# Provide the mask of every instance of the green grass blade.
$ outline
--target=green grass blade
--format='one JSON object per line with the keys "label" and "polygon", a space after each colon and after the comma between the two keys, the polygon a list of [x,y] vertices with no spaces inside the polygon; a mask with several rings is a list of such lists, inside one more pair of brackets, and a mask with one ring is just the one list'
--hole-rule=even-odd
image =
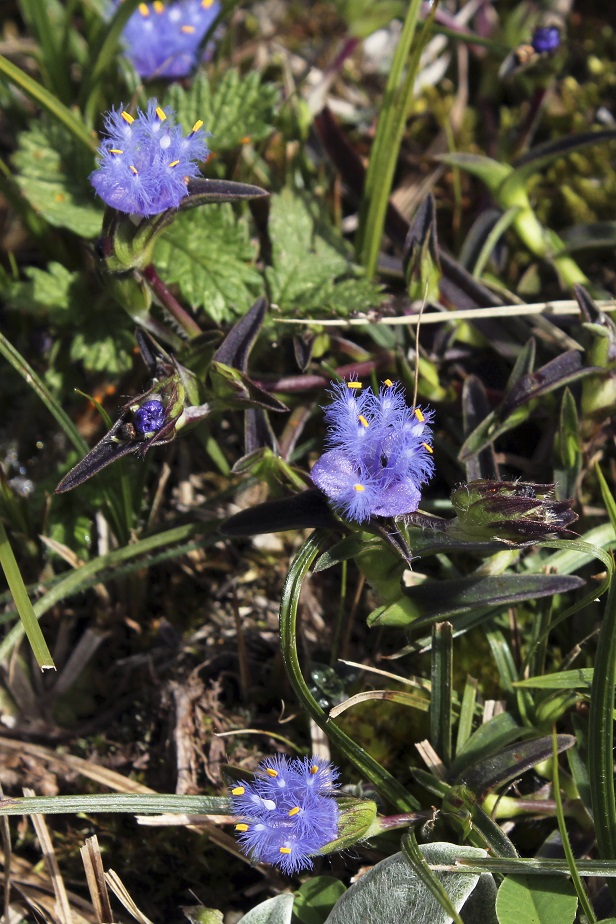
{"label": "green grass blade", "polygon": [[103,33],[99,44],[92,49],[92,58],[94,64],[83,85],[79,102],[85,113],[89,125],[93,122],[99,87],[107,70],[117,59],[119,53],[118,46],[121,34],[126,24],[138,6],[140,0],[124,0],[117,8]]}
{"label": "green grass blade", "polygon": [[432,630],[431,694],[430,709],[430,740],[433,747],[447,768],[451,764],[452,729],[452,671],[453,657],[452,650],[453,628],[450,622],[435,623]]}
{"label": "green grass blade", "polygon": [[614,533],[616,534],[616,502],[601,469],[598,465],[595,468],[601,491],[603,501],[605,505]]}
{"label": "green grass blade", "polygon": [[[150,563],[150,559],[140,560],[156,549],[181,542],[197,535],[206,536],[201,541],[201,545],[218,541],[220,537],[217,532],[220,521],[214,521],[208,524],[194,523],[171,529],[99,557],[67,575],[59,581],[34,605],[33,610],[37,620],[60,601],[101,581],[106,572],[109,579],[120,576],[121,566],[138,558],[140,567]],[[18,622],[0,643],[0,664],[23,636],[24,632],[22,624]]]}
{"label": "green grass blade", "polygon": [[[400,147],[411,104],[421,53],[431,33],[431,26],[438,4],[433,5],[420,38],[415,39],[421,0],[411,0],[395,54],[387,84],[381,114],[379,119],[365,182],[364,195],[360,214],[356,245],[356,252],[359,262],[365,267],[368,277],[372,278],[376,272],[386,213]],[[411,49],[415,41],[415,47],[411,55]]]}
{"label": "green grass blade", "polygon": [[471,735],[477,694],[477,680],[473,677],[467,675],[460,711],[455,753],[457,755]]}
{"label": "green grass blade", "polygon": [[[616,803],[614,789],[614,722],[613,718],[614,688],[616,681],[616,584],[612,581],[605,608],[604,616],[598,641],[591,695],[588,743],[588,762],[591,798],[598,849],[601,858],[612,861],[616,860]],[[616,902],[616,884],[612,883],[610,889],[612,900]]]}
{"label": "green grass blade", "polygon": [[0,519],[0,565],[6,577],[8,585],[15,602],[20,617],[22,630],[26,635],[41,670],[56,668],[38,623],[30,600],[25,587],[18,565],[11,547],[3,524]]}
{"label": "green grass blade", "polygon": [[65,106],[51,93],[21,69],[0,54],[0,74],[4,75],[9,82],[17,86],[25,93],[33,99],[56,119],[68,129],[79,142],[94,152],[98,149],[98,143],[95,137],[69,109]]}
{"label": "green grass blade", "polygon": [[39,63],[41,74],[48,88],[61,100],[69,102],[71,98],[70,71],[70,63],[67,53],[69,45],[67,40],[70,24],[70,10],[60,6],[40,2],[40,0],[20,0],[21,11],[28,28],[35,37],[41,51]]}
{"label": "green grass blade", "polygon": [[331,534],[325,530],[315,530],[302,545],[290,568],[283,590],[280,611],[280,641],[282,658],[289,681],[299,701],[308,714],[330,739],[360,771],[365,776],[372,782],[383,797],[402,812],[410,812],[418,810],[420,806],[416,799],[386,770],[362,748],[343,732],[334,721],[329,719],[312,695],[304,679],[299,662],[297,647],[297,612],[302,584],[314,562],[331,541]]}
{"label": "green grass blade", "polygon": [[595,924],[596,918],[585,887],[579,874],[569,838],[564,814],[559,778],[558,751],[556,730],[553,729],[553,754],[552,758],[553,768],[553,793],[556,804],[556,815],[565,857],[568,864],[572,882],[574,886],[581,906],[589,924]]}
{"label": "green grass blade", "polygon": [[454,924],[464,924],[452,901],[450,896],[421,853],[413,830],[409,834],[404,836],[401,844],[403,853],[410,866],[421,881],[451,918]]}
{"label": "green grass blade", "polygon": [[172,813],[177,814],[228,814],[230,810],[229,800],[225,797],[215,797],[187,795],[138,793],[106,793],[95,795],[79,795],[44,797],[5,798],[0,801],[0,815],[58,814],[90,812],[148,814]]}
{"label": "green grass blade", "polygon": [[88,445],[59,403],[51,394],[44,383],[32,368],[0,331],[0,353],[24,379],[27,383],[31,387],[60,426],[77,451],[85,454],[88,450]]}

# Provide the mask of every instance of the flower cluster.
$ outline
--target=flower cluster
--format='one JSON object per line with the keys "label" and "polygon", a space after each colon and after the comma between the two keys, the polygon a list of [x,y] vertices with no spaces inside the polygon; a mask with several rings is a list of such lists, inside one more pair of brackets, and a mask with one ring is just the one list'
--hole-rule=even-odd
{"label": "flower cluster", "polygon": [[537,54],[550,53],[558,49],[561,40],[560,31],[557,26],[546,26],[536,28],[533,34],[531,41],[532,48]]}
{"label": "flower cluster", "polygon": [[189,75],[197,66],[201,57],[207,57],[209,48],[201,56],[200,51],[203,40],[221,10],[219,0],[185,0],[167,5],[158,0],[152,3],[141,3],[126,24],[123,34],[127,54],[139,75],[144,79],[155,78],[179,79]]}
{"label": "flower cluster", "polygon": [[289,760],[282,754],[262,761],[259,765],[259,774],[253,782],[234,786],[231,790],[232,811],[239,819],[235,827],[243,851],[257,862],[265,862],[277,866],[288,875],[312,866],[311,856],[338,836],[339,812],[337,803],[333,796],[338,772],[328,761],[315,757]]}
{"label": "flower cluster", "polygon": [[349,519],[361,523],[373,516],[389,517],[403,515],[417,510],[421,497],[420,487],[433,473],[430,423],[433,412],[407,406],[403,388],[387,379],[377,395],[369,388],[362,390],[361,382],[334,383],[332,390],[333,400],[324,413],[329,428],[327,439],[329,448],[311,469],[312,482],[326,494],[340,512]]}
{"label": "flower cluster", "polygon": [[207,134],[202,128],[203,123],[199,120],[185,137],[181,127],[175,124],[173,113],[158,106],[155,100],[150,100],[147,113],[139,110],[135,118],[120,107],[107,114],[105,122],[106,136],[99,149],[99,168],[90,175],[90,180],[97,193],[106,204],[122,212],[144,216],[155,215],[169,208],[177,208],[187,193],[187,179],[200,175],[196,161],[205,160],[209,153],[206,141]]}

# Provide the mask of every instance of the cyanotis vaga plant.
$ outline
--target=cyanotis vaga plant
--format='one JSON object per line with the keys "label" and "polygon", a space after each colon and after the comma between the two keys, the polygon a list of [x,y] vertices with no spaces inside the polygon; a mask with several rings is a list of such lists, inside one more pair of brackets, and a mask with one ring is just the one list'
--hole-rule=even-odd
{"label": "cyanotis vaga plant", "polygon": [[[144,79],[156,78],[179,79],[190,75],[202,60],[208,58],[211,52],[211,43],[202,48],[204,39],[220,12],[221,7],[217,0],[189,0],[168,4],[156,0],[152,3],[141,2],[124,27],[123,38],[127,55],[139,75]],[[123,0],[116,0],[116,6]]]}
{"label": "cyanotis vaga plant", "polygon": [[338,771],[330,762],[317,757],[289,760],[283,754],[261,761],[258,775],[252,783],[242,783],[231,787],[232,809],[238,820],[235,828],[243,851],[257,862],[265,862],[277,866],[288,875],[312,866],[311,855],[317,853],[338,836],[340,810],[334,797]]}
{"label": "cyanotis vaga plant", "polygon": [[167,209],[176,208],[187,194],[187,180],[200,174],[198,162],[206,159],[209,153],[202,121],[197,121],[186,137],[170,109],[163,110],[154,100],[149,100],[147,112],[139,110],[134,117],[121,107],[107,114],[105,121],[107,136],[101,143],[99,150],[99,167],[90,176],[90,180],[97,193],[109,207],[128,214],[146,217],[159,214]]}
{"label": "cyanotis vaga plant", "polygon": [[324,453],[311,470],[312,481],[332,502],[335,509],[348,519],[361,523],[373,516],[394,517],[417,511],[421,498],[421,486],[432,476],[434,468],[430,426],[433,416],[433,411],[407,406],[403,387],[387,379],[376,395],[371,388],[362,389],[362,383],[355,380],[331,385],[332,402],[325,410],[325,419],[328,426],[327,443],[330,448]]}

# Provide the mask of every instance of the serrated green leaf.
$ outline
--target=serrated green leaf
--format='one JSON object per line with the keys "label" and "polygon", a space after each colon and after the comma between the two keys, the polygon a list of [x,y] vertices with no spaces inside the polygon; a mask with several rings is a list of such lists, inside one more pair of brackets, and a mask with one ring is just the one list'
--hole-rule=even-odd
{"label": "serrated green leaf", "polygon": [[30,130],[20,133],[18,147],[12,160],[17,170],[15,179],[24,196],[37,212],[53,226],[66,228],[85,238],[92,238],[101,231],[102,211],[96,207],[94,193],[87,179],[94,165],[91,155],[76,145],[73,136],[62,126],[42,117]]}
{"label": "serrated green leaf", "polygon": [[341,315],[376,307],[381,300],[380,288],[368,280],[352,262],[345,241],[332,226],[325,225],[317,215],[316,206],[286,188],[279,195],[272,197],[269,226],[269,231],[272,248],[272,266],[265,271],[271,299],[284,315],[305,316],[316,310],[322,313],[328,311]]}
{"label": "serrated green leaf", "polygon": [[255,248],[251,242],[246,222],[236,218],[231,206],[224,204],[199,208],[178,216],[169,230],[157,241],[154,253],[154,262],[160,275],[169,283],[177,284],[183,297],[194,309],[201,308],[217,323],[229,321],[233,316],[247,311],[262,288],[261,277],[254,267]]}
{"label": "serrated green leaf", "polygon": [[189,89],[185,90],[177,83],[171,86],[163,102],[172,107],[184,127],[189,130],[197,120],[203,120],[204,126],[212,135],[211,147],[216,152],[228,150],[241,144],[245,137],[256,143],[266,137],[271,131],[275,108],[279,98],[279,90],[272,84],[263,84],[259,73],[254,70],[242,77],[237,69],[230,69],[225,72],[214,87],[206,75],[202,73],[197,76]]}
{"label": "serrated green leaf", "polygon": [[98,317],[95,324],[89,323],[87,329],[78,331],[74,334],[70,347],[70,356],[73,361],[81,361],[86,369],[97,372],[106,372],[110,374],[117,374],[125,372],[132,368],[133,361],[132,356],[134,341],[132,334],[127,330],[122,330],[119,324],[114,325],[111,316],[107,314],[104,318]]}
{"label": "serrated green leaf", "polygon": [[62,313],[68,308],[71,300],[71,289],[80,278],[80,274],[69,271],[62,264],[55,262],[50,262],[46,270],[32,266],[24,268],[24,273],[29,281],[16,283],[10,287],[9,303],[12,307],[24,312],[32,313],[40,308],[57,309]]}
{"label": "serrated green leaf", "polygon": [[577,897],[572,884],[564,878],[556,877],[507,876],[499,889],[496,901],[496,908],[499,924],[572,924],[575,917],[577,906]]}

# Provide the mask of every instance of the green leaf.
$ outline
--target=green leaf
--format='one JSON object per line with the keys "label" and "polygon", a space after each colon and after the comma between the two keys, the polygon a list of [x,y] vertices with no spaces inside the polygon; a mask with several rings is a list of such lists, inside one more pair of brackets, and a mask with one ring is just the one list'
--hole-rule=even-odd
{"label": "green leaf", "polygon": [[122,329],[125,315],[112,309],[104,316],[90,317],[87,327],[76,331],[71,340],[69,355],[74,362],[81,361],[86,369],[95,372],[106,372],[110,374],[117,374],[126,372],[132,368],[134,337],[128,329]]}
{"label": "green leaf", "polygon": [[499,889],[496,901],[496,910],[499,924],[572,924],[577,910],[577,897],[571,883],[564,879],[555,877],[519,876],[508,876]]}
{"label": "green leaf", "polygon": [[291,924],[291,918],[293,909],[294,899],[293,895],[285,893],[266,900],[254,908],[241,918],[244,924]]}
{"label": "green leaf", "polygon": [[322,924],[338,899],[343,895],[346,889],[343,883],[331,876],[317,876],[302,884],[295,894],[295,902],[293,908],[294,917],[302,924]]}
{"label": "green leaf", "polygon": [[[381,924],[417,924],[422,921],[432,924],[450,924],[452,917],[443,907],[415,868],[401,852],[378,863],[348,889],[340,899],[327,919],[325,924],[365,924],[369,921],[377,921]],[[480,882],[480,878],[463,873],[433,873],[432,876],[446,893],[453,907],[458,911],[463,907]],[[420,845],[419,852],[427,864],[450,864],[460,857],[486,857],[486,850],[469,847],[462,847],[447,843]],[[492,877],[481,878],[481,885],[492,897],[492,915],[489,900],[485,904],[486,914],[481,920],[482,924],[495,922],[493,907],[496,891]],[[469,920],[479,923],[480,918],[472,916]]]}
{"label": "green leaf", "polygon": [[437,155],[435,159],[450,166],[460,168],[482,180],[491,192],[495,194],[501,185],[513,172],[513,168],[488,157],[471,153],[460,153],[455,152]]}
{"label": "green leaf", "polygon": [[566,690],[578,689],[589,690],[591,684],[593,679],[594,668],[580,668],[557,673],[531,677],[514,683],[515,687],[535,689],[568,689]]}
{"label": "green leaf", "polygon": [[317,310],[321,313],[328,311],[342,315],[375,307],[381,299],[379,287],[359,275],[360,271],[352,262],[344,240],[333,227],[325,224],[318,216],[318,206],[286,189],[272,198],[269,225],[269,233],[272,246],[272,266],[265,271],[271,299],[285,316],[292,314],[303,317]]}
{"label": "green leaf", "polygon": [[94,166],[92,154],[76,146],[74,139],[67,129],[47,118],[42,118],[33,124],[33,128],[19,135],[18,148],[13,158],[17,171],[15,178],[22,193],[38,214],[42,215],[52,226],[66,228],[85,238],[92,238],[101,231],[102,211],[96,207],[94,192],[86,179]]}
{"label": "green leaf", "polygon": [[248,310],[262,287],[261,277],[252,265],[256,254],[254,245],[250,242],[248,226],[245,221],[236,217],[231,206],[224,204],[195,209],[178,216],[169,230],[157,241],[154,253],[154,265],[167,284],[177,284],[183,297],[194,309],[202,308],[215,323],[228,322],[234,314],[243,314]]}
{"label": "green leaf", "polygon": [[[405,593],[416,609],[414,619],[412,611],[408,610],[409,618],[407,622],[415,622],[417,628],[435,620],[450,619],[486,607],[499,607],[560,593],[569,593],[583,585],[585,581],[575,576],[538,574],[521,575],[513,574],[504,574],[496,576],[471,576],[448,581],[428,581],[405,589]],[[390,606],[377,617],[371,613],[370,625],[390,625],[390,618],[404,618],[404,605],[401,614],[397,605],[395,615]],[[418,611],[421,615],[419,619],[415,618]],[[395,625],[404,624],[396,620]]]}
{"label": "green leaf", "polygon": [[188,90],[184,90],[178,83],[173,84],[164,98],[164,104],[172,107],[185,129],[189,130],[197,120],[203,120],[204,126],[212,135],[210,146],[216,153],[239,146],[245,138],[250,138],[251,142],[261,141],[271,132],[275,109],[279,99],[279,90],[274,84],[262,84],[260,74],[256,71],[251,71],[243,77],[237,69],[231,69],[224,72],[213,87],[206,75],[200,72]]}

